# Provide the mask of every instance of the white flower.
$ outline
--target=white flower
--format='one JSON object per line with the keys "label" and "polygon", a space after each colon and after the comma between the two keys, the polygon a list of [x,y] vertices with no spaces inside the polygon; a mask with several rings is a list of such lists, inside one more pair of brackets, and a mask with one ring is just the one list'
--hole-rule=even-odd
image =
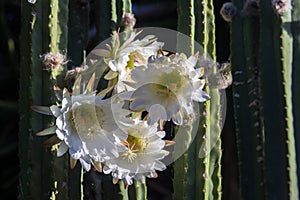
{"label": "white flower", "polygon": [[[136,33],[132,32],[129,38],[121,45],[119,36],[118,32],[113,35],[112,44],[107,46],[107,50],[102,49],[98,51],[99,55],[104,57],[104,61],[109,67],[111,71],[119,73],[118,74],[117,92],[122,92],[126,88],[122,81],[127,80],[128,76],[130,72],[134,66],[138,66],[142,64],[146,64],[148,59],[151,55],[155,55],[158,50],[163,46],[163,42],[157,42],[155,36],[151,35],[147,36],[141,40],[135,40],[136,36],[141,32]],[[132,63],[128,64],[131,59]]]}
{"label": "white flower", "polygon": [[118,141],[126,139],[127,137],[126,132],[118,131],[118,127],[114,120],[110,107],[110,100],[101,100],[95,93],[74,95],[71,97],[65,89],[62,104],[62,109],[54,105],[50,107],[53,114],[56,118],[56,134],[59,139],[62,140],[58,150],[58,156],[62,155],[69,149],[70,156],[74,159],[79,160],[86,171],[90,170],[91,164],[100,163],[113,157],[118,157],[119,155],[118,151],[126,148],[122,145],[118,144]]}
{"label": "white flower", "polygon": [[149,59],[147,66],[136,68],[132,70],[131,75],[133,82],[125,82],[136,90],[125,93],[122,97],[132,100],[130,108],[135,111],[141,111],[145,110],[149,112],[148,123],[152,124],[161,119],[164,120],[169,120],[172,118],[173,122],[178,125],[189,123],[194,116],[193,101],[203,102],[209,99],[209,95],[202,90],[205,84],[205,80],[201,79],[200,71],[194,68],[196,64],[197,60],[196,56],[192,56],[187,59],[184,54],[177,54],[170,57],[163,56],[155,57],[154,56]]}
{"label": "white flower", "polygon": [[165,131],[157,131],[157,124],[150,126],[144,121],[136,120],[134,125],[127,126],[126,130],[128,135],[127,141],[122,142],[128,147],[124,150],[119,152],[119,157],[110,159],[106,161],[103,170],[106,174],[111,173],[114,179],[123,179],[128,185],[132,184],[132,180],[135,179],[142,180],[143,176],[152,177],[156,176],[155,170],[163,170],[167,167],[160,161],[169,153],[163,149],[166,143],[162,139],[165,135]]}

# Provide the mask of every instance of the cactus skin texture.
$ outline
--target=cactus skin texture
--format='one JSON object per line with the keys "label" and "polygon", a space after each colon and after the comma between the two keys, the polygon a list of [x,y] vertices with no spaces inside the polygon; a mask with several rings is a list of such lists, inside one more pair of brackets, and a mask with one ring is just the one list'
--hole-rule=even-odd
{"label": "cactus skin texture", "polygon": [[[287,156],[286,154],[288,167],[287,167],[289,183],[288,184],[289,189],[288,195],[290,199],[299,199],[299,194],[297,173],[296,156],[295,138],[294,131],[294,122],[292,98],[292,76],[293,70],[292,66],[293,60],[293,43],[292,26],[291,22],[292,18],[292,12],[290,8],[287,11],[283,13],[279,20],[280,25],[278,27],[280,30],[280,47],[278,48],[280,51],[280,64],[283,80],[282,84],[284,92],[284,111],[285,119],[284,117],[285,133],[287,136]],[[292,7],[292,1],[287,1],[288,8]]]}
{"label": "cactus skin texture", "polygon": [[293,94],[292,101],[293,106],[294,124],[295,137],[296,145],[296,151],[297,155],[296,159],[297,163],[298,188],[300,188],[300,170],[298,166],[300,166],[300,156],[299,158],[300,152],[300,122],[299,124],[300,118],[300,92],[299,88],[300,82],[299,75],[300,77],[300,68],[299,70],[300,62],[300,56],[299,58],[300,52],[300,2],[298,1],[294,1],[293,3],[292,16],[292,23],[293,45],[293,63],[292,72],[293,70],[292,77],[292,96]]}
{"label": "cactus skin texture", "polygon": [[[194,189],[194,180],[195,176],[193,167],[194,163],[195,147],[191,147],[187,152],[187,149],[191,142],[191,132],[193,127],[191,125],[189,126],[183,127],[185,134],[181,134],[178,136],[182,137],[177,141],[183,141],[175,145],[174,151],[181,151],[186,148],[186,151],[179,159],[175,161],[174,166],[174,174],[173,185],[174,189],[173,198],[175,200],[193,199],[194,192],[190,190]],[[194,51],[193,41],[194,39],[194,27],[195,22],[194,11],[194,0],[187,1],[181,0],[177,0],[178,8],[178,25],[177,29],[178,31],[187,35],[191,38],[190,46],[186,47],[188,45],[180,45],[180,41],[178,41],[178,50],[184,52],[189,52],[191,55]],[[181,49],[185,47],[188,49]],[[177,135],[174,137],[178,137]]]}
{"label": "cactus skin texture", "polygon": [[264,138],[263,123],[261,117],[260,86],[257,69],[257,47],[259,40],[257,33],[259,29],[259,23],[257,18],[249,14],[243,16],[242,12],[247,14],[247,10],[240,11],[244,8],[244,3],[241,1],[233,1],[234,4],[240,12],[232,19],[231,34],[231,61],[234,84],[233,85],[234,109],[236,129],[236,134],[238,149],[239,164],[240,172],[240,181],[242,196],[248,199],[264,199],[264,158]]}
{"label": "cactus skin texture", "polygon": [[[211,96],[210,100],[205,103],[205,107],[203,111],[206,113],[205,119],[205,123],[206,129],[204,141],[207,150],[211,150],[201,161],[204,165],[204,173],[201,173],[201,168],[196,170],[196,174],[204,179],[204,187],[202,190],[204,195],[204,199],[216,199],[220,200],[222,197],[222,186],[221,165],[221,161],[222,151],[220,134],[221,134],[221,101],[221,95],[219,89],[216,87],[210,87],[206,87],[207,93]],[[213,1],[211,0],[202,1],[203,7],[203,40],[202,42],[204,50],[204,56],[208,58],[209,55],[212,61],[216,62],[216,54],[215,31],[215,21]],[[217,74],[217,68],[213,68],[212,74]],[[212,141],[216,141],[215,145]]]}
{"label": "cactus skin texture", "polygon": [[34,5],[30,4],[26,1],[22,1],[22,31],[21,35],[22,39],[21,49],[22,55],[21,54],[20,99],[19,105],[21,114],[20,116],[19,151],[21,170],[20,176],[19,199],[49,199],[53,191],[57,189],[55,182],[55,173],[61,173],[51,164],[55,160],[56,155],[52,155],[47,148],[43,147],[43,139],[35,136],[35,133],[48,126],[51,122],[51,118],[43,116],[30,110],[30,106],[35,105],[41,105],[50,104],[49,99],[51,99],[51,83],[49,75],[43,68],[40,56],[49,51],[49,31],[48,27],[49,5],[49,1],[37,1]]}
{"label": "cactus skin texture", "polygon": [[[212,98],[204,105],[200,105],[200,113],[206,113],[206,115],[201,115],[199,127],[197,135],[186,153],[179,159],[175,161],[174,168],[174,178],[173,182],[174,186],[174,190],[173,199],[221,199],[222,194],[221,193],[221,154],[222,156],[220,135],[221,129],[220,124],[221,103],[220,105],[221,98],[218,88],[207,88],[207,91]],[[203,45],[204,50],[203,55],[211,57],[213,61],[216,61],[215,36],[215,31],[213,1],[207,0],[209,1],[178,1],[178,31],[190,36],[191,40],[190,50],[182,50],[186,52],[194,53],[194,45],[193,41],[196,39],[199,43]],[[212,149],[204,158],[199,158],[199,150],[202,144],[204,144],[206,149]],[[181,141],[186,141],[181,145],[189,145],[192,139],[188,137],[194,127],[186,127],[187,136]],[[187,148],[183,146],[179,147],[180,143],[175,145],[179,148]],[[217,141],[216,144],[211,144],[211,141]]]}
{"label": "cactus skin texture", "polygon": [[[68,1],[60,1],[50,0],[50,5],[49,26],[49,32],[50,40],[49,49],[51,53],[60,53],[58,52],[67,53],[68,34],[68,30],[66,25],[68,22]],[[69,188],[73,188],[68,186],[75,183],[69,182],[69,158],[68,154],[66,154],[60,158],[55,157],[57,145],[53,145],[52,150],[54,155],[51,161],[52,168],[53,184],[54,187],[51,193],[51,200],[57,199],[66,200],[70,199],[69,196]],[[66,67],[62,67],[61,69],[55,72],[53,70],[50,76],[54,83],[53,84],[57,85],[62,88],[64,86],[63,81],[66,71]],[[43,91],[48,91],[49,94],[49,88],[44,88]],[[55,97],[52,91],[52,99]],[[47,105],[54,103],[52,102],[48,102]],[[43,95],[46,97],[46,94]]]}
{"label": "cactus skin texture", "polygon": [[[265,150],[266,158],[265,162],[266,176],[266,194],[268,199],[298,199],[297,178],[296,174],[294,138],[292,125],[293,121],[293,117],[291,114],[291,95],[290,91],[291,77],[291,52],[291,46],[292,38],[287,33],[291,27],[287,26],[285,29],[284,21],[291,17],[289,11],[281,17],[275,15],[269,3],[260,0],[260,8],[265,12],[261,12],[260,23],[261,28],[260,37],[260,46],[259,69],[261,70],[262,92],[262,101],[264,118],[265,136]],[[271,46],[275,50],[270,52]]]}
{"label": "cactus skin texture", "polygon": [[[299,199],[296,156],[295,137],[297,140],[297,134],[295,134],[295,107],[297,103],[293,102],[294,97],[293,89],[293,85],[295,77],[292,66],[296,62],[297,56],[293,55],[293,48],[298,47],[295,44],[292,32],[292,10],[288,9],[279,15],[272,8],[271,1],[259,1],[258,5],[260,10],[259,15],[249,12],[245,5],[249,1],[232,1],[239,11],[233,19],[231,27],[231,61],[234,77],[234,96],[237,139],[240,166],[240,180],[242,199]],[[296,6],[294,11],[298,12]],[[286,4],[290,4],[289,0]]]}

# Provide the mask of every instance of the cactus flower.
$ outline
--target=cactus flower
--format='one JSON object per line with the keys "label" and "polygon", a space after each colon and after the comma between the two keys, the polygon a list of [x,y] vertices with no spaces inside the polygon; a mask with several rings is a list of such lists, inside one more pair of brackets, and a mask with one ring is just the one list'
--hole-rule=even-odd
{"label": "cactus flower", "polygon": [[[120,92],[126,89],[122,81],[126,80],[130,71],[131,71],[134,66],[137,66],[142,64],[146,64],[147,60],[151,55],[155,55],[158,50],[163,46],[163,42],[157,42],[155,36],[149,35],[142,39],[141,40],[137,39],[135,40],[136,36],[141,32],[136,33],[132,32],[128,40],[127,40],[121,44],[118,32],[113,35],[112,44],[107,46],[108,49],[103,49],[99,50],[99,55],[104,57],[104,61],[109,67],[111,71],[116,72],[118,76],[117,91]],[[131,58],[134,63],[133,66],[129,66],[129,62]]]}
{"label": "cactus flower", "polygon": [[118,127],[114,120],[110,106],[110,100],[102,100],[94,93],[69,96],[68,92],[65,89],[61,108],[54,105],[50,107],[53,114],[56,118],[56,135],[62,141],[58,149],[58,156],[62,155],[69,149],[70,156],[74,159],[79,159],[83,167],[88,171],[90,168],[92,163],[99,163],[104,161],[113,157],[118,157],[119,155],[118,151],[122,149],[122,145],[116,142],[127,138],[127,135],[121,131],[117,131]]}
{"label": "cactus flower", "polygon": [[135,123],[132,125],[128,125],[125,129],[128,135],[126,140],[122,142],[127,148],[119,152],[119,157],[112,158],[106,161],[103,170],[103,172],[107,174],[111,173],[114,179],[123,180],[129,185],[132,184],[132,179],[142,180],[144,176],[146,176],[151,178],[156,176],[155,170],[163,171],[166,167],[165,164],[160,161],[167,155],[168,155],[168,151],[164,150],[163,149],[165,145],[165,141],[161,139],[165,136],[165,131],[158,131],[156,124],[149,126],[146,121],[135,120]]}
{"label": "cactus flower", "polygon": [[151,58],[146,66],[133,69],[131,73],[132,82],[125,82],[136,90],[130,91],[123,95],[123,98],[132,100],[130,107],[130,109],[137,111],[142,111],[146,110],[149,114],[148,119],[148,124],[154,124],[160,119],[168,121],[172,119],[175,124],[180,125],[189,123],[194,118],[193,101],[199,102],[203,102],[209,99],[209,95],[202,90],[206,82],[201,77],[200,71],[194,68],[197,61],[197,56],[192,56],[188,58],[183,54],[177,54],[171,57],[161,56]]}

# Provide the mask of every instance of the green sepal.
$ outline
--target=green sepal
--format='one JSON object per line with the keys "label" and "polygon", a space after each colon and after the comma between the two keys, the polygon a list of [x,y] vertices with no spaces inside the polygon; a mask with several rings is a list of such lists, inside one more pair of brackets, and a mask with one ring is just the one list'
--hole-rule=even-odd
{"label": "green sepal", "polygon": [[43,106],[31,106],[31,109],[35,111],[36,112],[41,113],[39,114],[51,115],[52,116],[53,115],[49,107]]}
{"label": "green sepal", "polygon": [[37,133],[35,134],[38,136],[44,136],[48,135],[53,134],[56,132],[56,126],[51,126],[53,127],[50,127],[44,130]]}

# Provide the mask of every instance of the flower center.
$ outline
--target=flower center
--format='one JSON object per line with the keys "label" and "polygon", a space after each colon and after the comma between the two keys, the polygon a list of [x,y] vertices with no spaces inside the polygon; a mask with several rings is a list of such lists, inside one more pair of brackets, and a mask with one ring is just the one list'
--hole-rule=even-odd
{"label": "flower center", "polygon": [[127,139],[128,147],[135,151],[139,153],[143,153],[145,150],[148,144],[148,142],[146,138],[141,138],[130,135],[129,134]]}
{"label": "flower center", "polygon": [[127,140],[122,143],[126,146],[127,146],[128,150],[122,154],[122,156],[125,160],[127,157],[128,161],[128,162],[132,163],[133,160],[137,158],[137,154],[145,152],[146,148],[148,144],[148,140],[145,138],[136,137],[129,134]]}
{"label": "flower center", "polygon": [[104,113],[103,109],[98,106],[96,106],[92,104],[85,104],[78,106],[70,110],[67,115],[69,123],[70,126],[72,130],[77,132],[78,134],[83,136],[83,135],[91,137],[95,136],[98,132],[99,128],[98,123],[100,126],[100,128],[102,128],[105,121],[103,117]]}
{"label": "flower center", "polygon": [[183,85],[184,84],[184,80],[182,76],[180,75],[178,71],[174,70],[173,69],[171,73],[165,73],[160,76],[158,83],[161,84],[162,87],[167,87],[171,92],[175,93],[179,91]]}

